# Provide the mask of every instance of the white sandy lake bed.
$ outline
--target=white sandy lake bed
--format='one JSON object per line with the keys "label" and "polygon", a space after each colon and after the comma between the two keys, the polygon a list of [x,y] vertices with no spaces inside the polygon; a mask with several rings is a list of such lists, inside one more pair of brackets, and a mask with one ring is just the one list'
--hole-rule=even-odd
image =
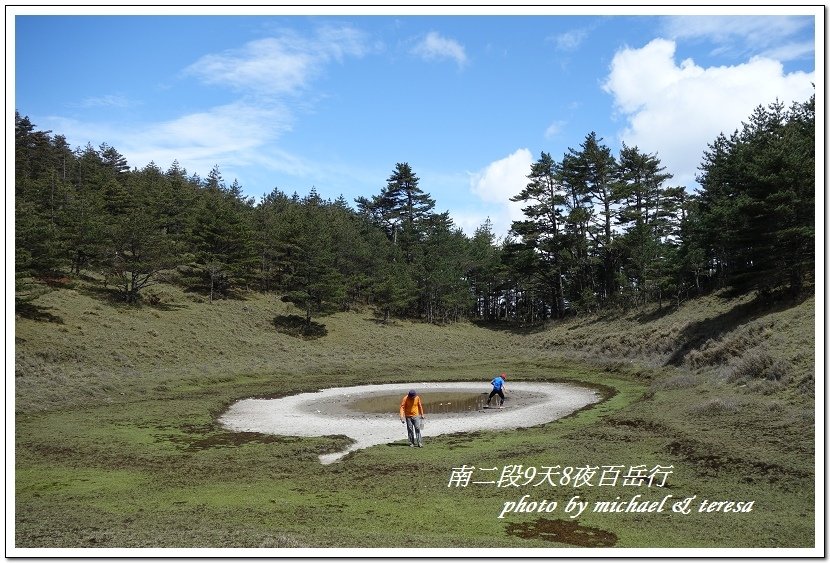
{"label": "white sandy lake bed", "polygon": [[[333,463],[352,451],[407,439],[405,425],[401,424],[396,406],[388,412],[373,413],[354,410],[353,404],[369,397],[393,395],[401,398],[411,389],[415,389],[425,401],[431,393],[490,393],[490,384],[463,382],[436,382],[432,383],[387,384],[331,388],[273,399],[243,399],[231,405],[218,421],[222,426],[233,431],[290,436],[316,436],[345,435],[354,441],[348,448],[340,452],[319,456],[322,463]],[[511,429],[541,425],[566,416],[586,406],[601,401],[601,394],[594,389],[567,383],[509,382],[505,385],[507,400],[505,409],[481,409],[468,412],[434,414],[426,411],[426,422],[423,434],[426,447],[430,436],[482,430]]]}

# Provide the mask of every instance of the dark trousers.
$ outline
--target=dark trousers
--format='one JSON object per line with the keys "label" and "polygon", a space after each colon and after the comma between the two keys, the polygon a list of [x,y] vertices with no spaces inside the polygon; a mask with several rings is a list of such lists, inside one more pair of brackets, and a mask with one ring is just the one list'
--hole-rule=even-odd
{"label": "dark trousers", "polygon": [[494,395],[498,395],[500,398],[500,405],[504,405],[505,397],[504,392],[500,389],[493,389],[490,393],[488,397],[487,403],[489,404]]}

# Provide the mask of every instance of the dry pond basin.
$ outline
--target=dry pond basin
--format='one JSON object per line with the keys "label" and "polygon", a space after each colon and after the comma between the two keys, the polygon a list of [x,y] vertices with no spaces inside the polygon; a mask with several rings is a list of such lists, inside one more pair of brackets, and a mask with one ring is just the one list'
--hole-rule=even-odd
{"label": "dry pond basin", "polygon": [[243,399],[231,405],[218,421],[222,426],[232,431],[291,436],[316,436],[345,435],[354,441],[346,450],[320,456],[321,463],[328,464],[337,461],[352,451],[407,439],[405,426],[400,423],[398,411],[401,400],[410,389],[415,389],[422,398],[426,415],[423,437],[426,448],[430,436],[484,430],[495,430],[537,426],[561,418],[602,399],[600,393],[593,389],[569,383],[509,382],[505,386],[507,399],[504,409],[497,409],[497,396],[487,408],[486,401],[491,388],[488,383],[450,382],[369,385],[331,388],[273,399]]}

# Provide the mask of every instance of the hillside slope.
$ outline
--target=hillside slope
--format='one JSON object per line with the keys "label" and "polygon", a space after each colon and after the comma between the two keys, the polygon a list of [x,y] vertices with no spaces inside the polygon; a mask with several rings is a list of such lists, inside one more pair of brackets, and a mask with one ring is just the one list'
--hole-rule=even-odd
{"label": "hillside slope", "polygon": [[812,397],[815,366],[815,297],[784,304],[763,305],[751,296],[733,298],[711,295],[686,302],[677,310],[646,309],[613,316],[568,319],[531,332],[489,329],[466,323],[439,326],[400,320],[384,325],[367,310],[346,312],[314,320],[325,326],[325,336],[307,340],[278,331],[279,320],[298,312],[276,296],[250,293],[242,299],[210,302],[172,286],[156,286],[152,293],[154,305],[128,306],[110,301],[95,283],[80,281],[48,292],[15,314],[15,367],[16,411],[21,412],[127,399],[191,382],[227,381],[239,376],[274,375],[291,388],[292,378],[301,375],[306,387],[318,373],[350,373],[355,366],[373,366],[358,383],[386,381],[405,370],[429,379],[430,370],[468,366],[485,380],[507,358],[531,362],[536,358],[600,365],[609,369],[631,367],[663,380],[654,385],[675,385],[679,380],[700,377],[747,386],[762,393],[791,392],[805,399]]}
{"label": "hillside slope", "polygon": [[673,307],[661,309],[653,306],[622,314],[572,319],[527,338],[527,345],[543,350],[550,350],[575,360],[621,366],[633,363],[654,368],[677,368],[681,371],[707,377],[714,381],[725,381],[748,385],[766,393],[790,389],[809,397],[814,391],[816,338],[815,296],[811,296],[768,302],[753,294],[731,297],[724,293],[705,296],[685,302],[678,308]]}

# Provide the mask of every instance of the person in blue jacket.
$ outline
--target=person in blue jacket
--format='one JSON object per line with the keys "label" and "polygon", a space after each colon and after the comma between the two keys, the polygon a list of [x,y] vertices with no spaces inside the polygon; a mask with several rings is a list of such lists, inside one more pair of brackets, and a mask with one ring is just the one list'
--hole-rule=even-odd
{"label": "person in blue jacket", "polygon": [[499,403],[499,407],[502,408],[504,404],[505,398],[504,390],[505,388],[506,373],[502,373],[491,381],[492,389],[488,397],[487,402],[487,406],[489,406],[493,397],[496,395],[498,395],[500,399]]}

